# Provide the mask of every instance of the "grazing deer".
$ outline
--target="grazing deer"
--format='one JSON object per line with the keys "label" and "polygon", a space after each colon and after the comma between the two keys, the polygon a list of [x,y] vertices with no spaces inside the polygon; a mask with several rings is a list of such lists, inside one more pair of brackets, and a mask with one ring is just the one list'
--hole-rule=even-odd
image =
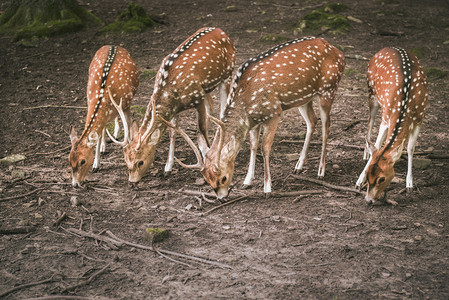
{"label": "grazing deer", "polygon": [[[411,53],[401,48],[383,48],[370,60],[367,74],[369,91],[369,107],[370,111],[368,123],[367,143],[364,158],[369,153],[370,157],[363,171],[357,180],[356,187],[361,188],[367,180],[368,186],[366,200],[372,204],[379,200],[386,200],[386,190],[394,176],[394,165],[401,155],[403,147],[407,144],[408,166],[406,181],[406,187],[409,192],[413,189],[412,164],[415,145],[423,120],[428,98],[426,77],[422,67],[415,56]],[[378,108],[382,106],[382,118],[377,139],[374,146],[371,142],[371,133]],[[372,99],[374,94],[378,100]]]}
{"label": "grazing deer", "polygon": [[[118,46],[103,46],[96,53],[89,67],[89,78],[87,88],[87,95],[88,111],[84,130],[80,137],[77,137],[76,131],[72,126],[70,137],[72,144],[72,148],[68,158],[72,169],[72,185],[75,187],[81,186],[92,165],[94,171],[98,170],[100,159],[100,152],[105,152],[105,126],[111,121],[116,119],[114,136],[118,136],[118,128],[117,113],[121,114],[125,135],[125,142],[128,138],[128,121],[130,114],[130,105],[139,83],[137,68],[134,62],[127,51],[123,48]],[[113,99],[120,99],[120,105],[117,104]]]}
{"label": "grazing deer", "polygon": [[[167,125],[159,119],[159,116],[176,124],[176,117],[181,112],[193,108],[197,109],[199,134],[198,138],[201,149],[210,145],[207,133],[208,129],[207,118],[212,100],[210,94],[219,84],[222,108],[226,100],[225,84],[232,73],[235,61],[235,50],[232,42],[222,30],[217,28],[202,28],[177,47],[172,54],[165,57],[156,76],[154,90],[147,108],[144,119],[139,129],[134,121],[131,131],[132,140],[124,148],[124,154],[129,173],[129,181],[136,184],[145,174],[154,162],[155,151],[161,137],[167,129]],[[170,138],[169,153],[165,169],[167,173],[172,170],[174,153],[175,132],[170,127]]]}
{"label": "grazing deer", "polygon": [[[325,163],[326,145],[329,132],[330,121],[329,114],[341,76],[345,66],[345,59],[343,53],[322,38],[307,37],[287,42],[249,60],[240,67],[233,79],[225,110],[221,120],[211,119],[219,125],[212,146],[206,154],[204,162],[196,149],[198,164],[184,167],[200,168],[203,176],[217,194],[218,200],[227,197],[233,176],[235,159],[248,133],[250,134],[250,161],[247,175],[243,185],[250,186],[254,178],[256,157],[256,152],[261,129],[264,128],[262,146],[264,162],[264,192],[268,195],[271,191],[271,178],[269,164],[269,157],[274,137],[280,117],[283,111],[297,107],[307,124],[307,132],[305,142],[295,170],[300,172],[307,154],[309,143],[317,121],[313,108],[313,99],[318,97],[322,124],[322,150],[318,173],[318,177],[323,177],[325,172]],[[188,141],[193,148],[193,143]]]}

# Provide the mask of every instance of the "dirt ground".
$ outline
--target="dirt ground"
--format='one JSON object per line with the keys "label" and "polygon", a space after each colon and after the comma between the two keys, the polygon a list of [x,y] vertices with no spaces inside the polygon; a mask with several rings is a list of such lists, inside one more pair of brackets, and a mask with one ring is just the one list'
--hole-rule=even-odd
{"label": "dirt ground", "polygon": [[[20,234],[1,234],[0,239],[0,295],[14,288],[4,299],[19,299],[58,295],[96,298],[157,299],[229,298],[234,299],[367,299],[380,298],[449,299],[449,178],[447,154],[449,150],[449,89],[449,76],[438,79],[429,78],[430,106],[418,140],[416,159],[432,161],[429,167],[414,168],[414,177],[418,190],[410,194],[404,193],[407,163],[404,158],[396,164],[396,178],[387,195],[399,205],[368,206],[362,194],[330,188],[291,176],[302,142],[299,138],[306,125],[296,110],[285,113],[274,142],[271,162],[274,192],[318,190],[316,195],[263,198],[263,170],[261,156],[256,166],[256,182],[251,190],[238,190],[246,173],[249,151],[246,143],[237,159],[232,200],[244,194],[250,197],[205,214],[220,203],[201,202],[184,190],[209,191],[198,172],[176,166],[173,174],[164,178],[163,169],[168,148],[166,137],[157,152],[155,166],[135,189],[129,188],[122,152],[119,146],[108,144],[99,172],[89,174],[86,186],[81,189],[72,189],[67,157],[70,149],[69,128],[73,124],[80,134],[85,118],[87,71],[94,53],[104,44],[121,45],[130,51],[142,74],[150,70],[157,71],[161,60],[197,29],[206,26],[221,27],[235,43],[238,65],[279,42],[262,40],[267,36],[294,38],[293,28],[300,18],[325,1],[229,1],[198,0],[170,1],[136,1],[152,15],[165,14],[167,23],[142,33],[130,35],[97,35],[95,29],[39,40],[34,47],[24,47],[5,38],[0,38],[0,157],[23,153],[27,160],[0,168],[0,228],[28,228],[32,232]],[[332,121],[325,182],[352,188],[365,163],[362,158],[368,108],[365,76],[368,59],[384,46],[399,46],[410,49],[419,48],[424,52],[420,60],[424,67],[449,69],[449,5],[447,1],[347,1],[350,10],[342,14],[359,19],[345,34],[321,33],[322,37],[344,49],[347,64],[332,111]],[[168,254],[164,257],[156,252],[124,244],[119,246],[74,234],[72,228],[108,237],[106,230],[129,242],[150,246],[141,236],[147,227],[164,227],[171,233],[157,248],[208,260],[203,262]],[[107,23],[128,5],[119,0],[81,2]],[[321,132],[316,130],[303,176],[315,178],[318,166]],[[154,77],[142,78],[134,104],[145,108],[153,89]],[[193,136],[196,129],[194,112],[185,112],[181,121]],[[194,157],[187,145],[179,138],[177,154],[192,162]],[[56,225],[59,216],[65,213],[67,217]]]}

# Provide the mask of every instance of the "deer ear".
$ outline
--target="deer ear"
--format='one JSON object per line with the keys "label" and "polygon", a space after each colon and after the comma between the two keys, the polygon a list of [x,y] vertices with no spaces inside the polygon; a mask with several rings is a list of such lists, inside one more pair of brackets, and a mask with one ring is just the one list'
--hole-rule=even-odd
{"label": "deer ear", "polygon": [[402,147],[403,149],[402,145],[400,145],[395,148],[391,150],[390,155],[393,160],[393,161],[397,161],[397,159],[399,159],[402,154]]}
{"label": "deer ear", "polygon": [[77,134],[75,129],[72,125],[70,131],[70,140],[73,145],[74,143],[75,142],[77,138]]}
{"label": "deer ear", "polygon": [[136,138],[136,136],[138,133],[138,125],[136,121],[134,120],[132,123],[130,130],[130,134],[132,138],[132,139]]}
{"label": "deer ear", "polygon": [[235,137],[233,135],[230,140],[226,145],[224,148],[224,150],[223,155],[227,157],[232,157],[236,155],[237,153]]}
{"label": "deer ear", "polygon": [[370,156],[372,156],[374,152],[378,151],[378,150],[372,142],[367,139],[366,140],[366,149],[368,149]]}
{"label": "deer ear", "polygon": [[206,153],[210,150],[209,146],[208,146],[205,138],[201,135],[199,135],[198,138],[198,148],[199,148],[202,155],[203,159],[205,159]]}
{"label": "deer ear", "polygon": [[158,143],[160,135],[160,131],[161,130],[157,129],[150,135],[148,144],[151,145],[156,145]]}
{"label": "deer ear", "polygon": [[98,136],[97,132],[93,131],[88,136],[87,142],[87,146],[90,148],[94,147],[98,144],[99,140],[99,136]]}

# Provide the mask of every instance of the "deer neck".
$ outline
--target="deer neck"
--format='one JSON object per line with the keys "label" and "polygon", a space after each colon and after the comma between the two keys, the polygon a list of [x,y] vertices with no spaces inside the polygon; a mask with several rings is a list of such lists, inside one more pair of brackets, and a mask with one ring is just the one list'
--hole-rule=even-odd
{"label": "deer neck", "polygon": [[250,129],[250,124],[247,116],[243,110],[239,112],[235,111],[231,114],[227,114],[223,119],[226,128],[225,133],[224,142],[223,140],[223,145],[227,145],[231,142],[233,142],[235,146],[235,156],[239,151],[242,144],[243,144]]}

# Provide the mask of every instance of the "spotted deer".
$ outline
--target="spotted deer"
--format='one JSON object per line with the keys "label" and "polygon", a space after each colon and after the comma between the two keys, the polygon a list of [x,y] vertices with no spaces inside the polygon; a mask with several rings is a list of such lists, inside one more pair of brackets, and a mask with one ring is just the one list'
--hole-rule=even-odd
{"label": "spotted deer", "polygon": [[[330,119],[329,114],[341,76],[345,66],[345,59],[343,53],[322,38],[308,37],[290,41],[275,47],[268,51],[249,60],[240,67],[233,79],[230,92],[223,116],[220,121],[212,117],[210,118],[219,125],[212,145],[206,154],[204,161],[196,148],[198,164],[184,167],[198,168],[206,180],[215,191],[219,200],[228,196],[234,171],[234,161],[249,131],[250,139],[250,160],[247,174],[243,186],[250,186],[255,176],[256,153],[261,129],[264,129],[263,135],[262,148],[264,162],[264,191],[267,196],[271,191],[271,179],[269,163],[269,157],[277,126],[283,111],[293,108],[298,108],[307,125],[307,132],[304,145],[299,160],[295,167],[295,171],[301,171],[307,154],[309,143],[317,121],[313,108],[313,99],[318,98],[322,125],[322,150],[318,173],[318,177],[323,177],[325,172],[325,163],[326,145],[329,133]],[[189,145],[195,146],[190,140]]]}
{"label": "spotted deer", "polygon": [[[142,178],[152,165],[154,161],[156,148],[160,141],[161,137],[167,129],[167,125],[159,119],[159,116],[176,124],[176,119],[179,113],[192,108],[196,109],[198,117],[198,125],[199,131],[198,138],[201,149],[211,145],[207,135],[208,127],[208,116],[212,100],[210,93],[220,84],[220,97],[223,104],[226,100],[226,83],[232,73],[235,61],[235,52],[233,44],[229,37],[220,28],[201,28],[180,45],[169,55],[164,58],[155,79],[154,90],[149,103],[141,126],[137,129],[137,124],[133,123],[131,133],[132,139],[124,148],[125,161],[129,172],[129,182],[136,183]],[[170,128],[170,139],[168,159],[165,168],[165,172],[171,172],[174,161],[175,132]]]}
{"label": "spotted deer", "polygon": [[[418,60],[412,53],[400,48],[384,48],[374,55],[369,64],[367,73],[369,92],[369,114],[367,140],[365,160],[369,152],[370,157],[356,184],[359,189],[367,182],[368,187],[366,196],[366,200],[372,204],[386,199],[386,190],[394,176],[394,165],[401,156],[403,147],[407,144],[408,166],[406,181],[406,189],[410,192],[413,188],[412,165],[415,146],[420,128],[421,128],[428,100],[426,76]],[[382,118],[377,139],[374,146],[371,142],[371,133],[378,108],[382,107]]]}
{"label": "spotted deer", "polygon": [[[90,64],[89,71],[89,77],[87,87],[87,99],[88,109],[84,131],[78,139],[76,131],[72,126],[70,137],[72,145],[71,151],[69,155],[69,161],[72,171],[72,185],[75,187],[81,186],[85,178],[91,167],[94,171],[98,170],[100,161],[100,152],[105,152],[105,128],[108,123],[115,119],[116,123],[114,135],[117,136],[118,132],[118,123],[117,119],[118,113],[122,114],[123,125],[125,134],[125,140],[128,139],[128,121],[130,114],[130,105],[139,83],[139,78],[136,65],[130,56],[127,50],[118,46],[103,46],[96,53]],[[115,100],[120,99],[120,104],[117,104]]]}

